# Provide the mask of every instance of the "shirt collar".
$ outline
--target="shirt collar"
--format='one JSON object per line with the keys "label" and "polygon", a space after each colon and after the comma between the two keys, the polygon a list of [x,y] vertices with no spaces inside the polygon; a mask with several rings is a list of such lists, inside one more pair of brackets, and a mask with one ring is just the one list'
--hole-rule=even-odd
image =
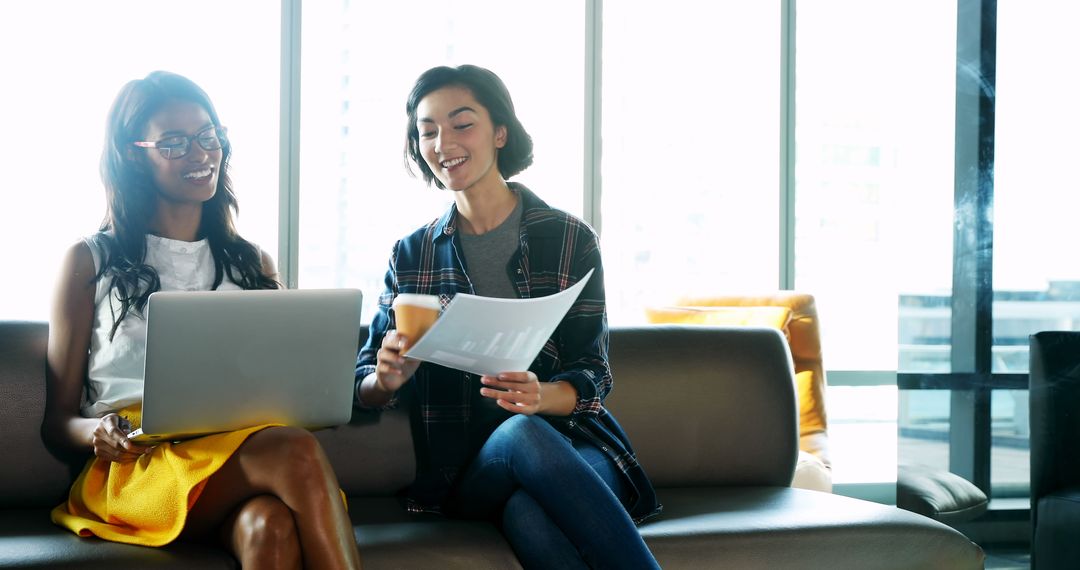
{"label": "shirt collar", "polygon": [[[508,182],[507,184],[510,190],[519,196],[522,202],[522,234],[526,233],[530,217],[530,210],[546,210],[550,208],[547,204],[524,185],[516,182]],[[450,208],[439,218],[435,222],[432,241],[437,243],[441,240],[450,238],[457,232],[458,211],[455,204],[451,204]]]}

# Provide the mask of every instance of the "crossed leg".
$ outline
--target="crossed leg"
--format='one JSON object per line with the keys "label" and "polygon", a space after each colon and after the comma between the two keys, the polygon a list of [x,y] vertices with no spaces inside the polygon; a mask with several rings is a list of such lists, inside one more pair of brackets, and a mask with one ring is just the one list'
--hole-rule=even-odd
{"label": "crossed leg", "polygon": [[292,512],[280,499],[270,495],[258,495],[244,503],[225,520],[220,529],[220,538],[240,560],[242,568],[275,569],[294,569],[302,567],[301,552],[298,533]]}
{"label": "crossed leg", "polygon": [[289,427],[272,427],[252,434],[214,476],[210,478],[189,515],[184,534],[188,536],[221,536],[246,568],[295,568],[302,562],[303,567],[333,569],[360,568],[360,561],[352,526],[339,495],[337,479],[318,441],[308,430]]}

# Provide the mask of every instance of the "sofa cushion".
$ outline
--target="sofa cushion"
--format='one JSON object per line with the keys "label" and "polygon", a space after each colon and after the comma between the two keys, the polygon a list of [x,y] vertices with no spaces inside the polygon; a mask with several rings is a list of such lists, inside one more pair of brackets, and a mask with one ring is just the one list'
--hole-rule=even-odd
{"label": "sofa cushion", "polygon": [[641,532],[663,568],[717,568],[717,552],[723,552],[723,567],[744,569],[873,568],[878,570],[924,568],[944,568],[958,570],[982,568],[984,556],[980,548],[954,529],[936,521],[893,507],[837,495],[801,489],[756,487],[732,488],[715,487],[690,489],[658,489],[658,496],[666,507],[659,518],[642,525]]}
{"label": "sofa cushion", "polygon": [[95,538],[82,538],[53,524],[46,509],[5,509],[0,512],[0,568],[36,568],[92,570],[115,570],[131,568],[157,568],[183,570],[194,568],[213,570],[239,568],[235,559],[217,545],[179,542],[160,548],[153,548],[109,542]]}
{"label": "sofa cushion", "polygon": [[494,525],[486,522],[454,520],[435,515],[408,513],[397,499],[388,497],[349,498],[349,513],[352,520],[363,564],[367,568],[435,568],[451,570],[502,569],[517,569],[521,568],[509,544]]}
{"label": "sofa cushion", "polygon": [[950,524],[967,521],[980,515],[987,510],[988,499],[984,492],[967,480],[953,473],[918,465],[899,465],[897,477],[897,506],[904,509]]}
{"label": "sofa cushion", "polygon": [[[410,514],[393,497],[349,497],[349,510],[364,566],[372,568],[430,568],[472,570],[480,568],[517,569],[521,568],[508,544],[494,525],[483,522],[450,520],[439,516]],[[48,511],[43,509],[0,510],[0,568],[58,568],[115,570],[133,568],[216,569],[236,569],[238,565],[234,558],[218,545],[179,541],[161,548],[153,548],[120,544],[93,538],[81,538],[50,523]]]}
{"label": "sofa cushion", "polygon": [[410,484],[415,474],[415,463],[408,414],[404,407],[382,413],[375,413],[355,410],[350,424],[319,430],[315,434],[337,474],[339,484],[348,496],[387,495]]}

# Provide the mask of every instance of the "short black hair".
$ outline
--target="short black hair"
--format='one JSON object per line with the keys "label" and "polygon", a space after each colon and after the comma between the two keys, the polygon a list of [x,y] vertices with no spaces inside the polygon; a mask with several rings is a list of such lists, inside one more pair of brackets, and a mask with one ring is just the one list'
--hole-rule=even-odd
{"label": "short black hair", "polygon": [[492,71],[478,66],[465,64],[457,67],[439,66],[425,71],[416,81],[408,96],[406,107],[408,118],[405,157],[406,167],[415,174],[410,164],[415,164],[423,177],[429,184],[433,183],[440,188],[444,187],[427,165],[419,149],[419,132],[417,126],[417,108],[422,99],[432,92],[445,87],[461,87],[469,90],[473,96],[488,112],[495,127],[504,126],[507,131],[506,143],[498,152],[497,166],[502,178],[507,179],[526,169],[533,161],[533,141],[517,117],[510,94],[502,80]]}

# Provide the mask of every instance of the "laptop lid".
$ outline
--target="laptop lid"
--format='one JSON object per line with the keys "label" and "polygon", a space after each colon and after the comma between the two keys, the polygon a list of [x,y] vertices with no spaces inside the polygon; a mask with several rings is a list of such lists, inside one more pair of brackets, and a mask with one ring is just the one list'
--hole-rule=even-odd
{"label": "laptop lid", "polygon": [[138,441],[163,441],[272,423],[314,428],[348,423],[351,415],[362,293],[355,289],[287,290],[168,292],[153,292],[148,301],[142,427]]}

